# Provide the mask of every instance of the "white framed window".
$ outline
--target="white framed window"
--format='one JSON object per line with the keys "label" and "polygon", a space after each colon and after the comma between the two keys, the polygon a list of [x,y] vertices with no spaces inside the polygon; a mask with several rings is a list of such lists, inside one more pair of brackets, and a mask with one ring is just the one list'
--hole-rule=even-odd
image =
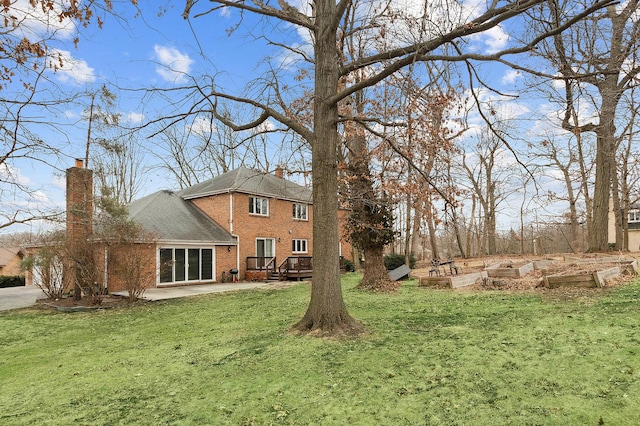
{"label": "white framed window", "polygon": [[308,253],[308,241],[305,239],[293,239],[292,242],[292,253]]}
{"label": "white framed window", "polygon": [[635,223],[640,222],[640,210],[636,209],[633,209],[628,212],[628,222],[631,223]]}
{"label": "white framed window", "polygon": [[293,206],[293,219],[298,220],[308,220],[308,205],[306,204],[302,204],[294,203]]}
{"label": "white framed window", "polygon": [[189,281],[207,281],[214,280],[214,257],[212,248],[160,248],[159,253],[159,283],[164,284]]}
{"label": "white framed window", "polygon": [[269,213],[268,208],[269,203],[267,198],[249,196],[249,213],[256,215],[268,216]]}

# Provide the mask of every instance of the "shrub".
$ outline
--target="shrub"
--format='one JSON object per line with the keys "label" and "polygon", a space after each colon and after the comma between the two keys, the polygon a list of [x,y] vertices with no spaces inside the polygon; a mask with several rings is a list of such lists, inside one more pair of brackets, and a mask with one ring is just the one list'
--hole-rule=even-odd
{"label": "shrub", "polygon": [[[397,268],[405,264],[405,256],[401,254],[389,254],[384,257],[384,263],[387,270],[392,270]],[[409,268],[413,269],[416,261],[412,252],[409,256]]]}
{"label": "shrub", "polygon": [[355,271],[355,267],[354,263],[350,260],[348,259],[344,259],[343,264],[344,262],[344,270],[347,272],[351,272]]}
{"label": "shrub", "polygon": [[0,276],[0,288],[16,287],[21,286],[25,286],[25,277],[23,276]]}
{"label": "shrub", "polygon": [[64,250],[59,244],[50,244],[40,248],[31,256],[25,257],[22,262],[22,266],[23,270],[31,271],[33,275],[33,284],[41,289],[49,299],[53,300],[62,298],[65,292],[65,288],[63,282],[63,263],[62,261]]}

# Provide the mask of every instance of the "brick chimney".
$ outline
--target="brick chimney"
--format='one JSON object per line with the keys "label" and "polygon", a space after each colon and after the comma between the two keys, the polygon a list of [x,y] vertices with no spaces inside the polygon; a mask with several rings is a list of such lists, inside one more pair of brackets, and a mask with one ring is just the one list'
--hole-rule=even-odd
{"label": "brick chimney", "polygon": [[75,166],[66,170],[66,238],[67,248],[71,257],[65,267],[70,273],[64,273],[65,287],[74,289],[74,296],[75,300],[80,300],[80,285],[79,272],[76,268],[75,262],[82,258],[83,252],[86,248],[86,241],[92,233],[93,209],[93,195],[92,191],[93,179],[93,171],[84,167],[83,160],[76,159]]}
{"label": "brick chimney", "polygon": [[75,166],[66,170],[66,206],[67,210],[66,219],[66,233],[68,241],[84,241],[92,232],[93,200],[92,188],[93,182],[93,174],[92,170],[84,168],[83,159],[76,159]]}
{"label": "brick chimney", "polygon": [[277,165],[274,173],[276,177],[280,178],[284,178],[284,173],[283,168],[279,165]]}

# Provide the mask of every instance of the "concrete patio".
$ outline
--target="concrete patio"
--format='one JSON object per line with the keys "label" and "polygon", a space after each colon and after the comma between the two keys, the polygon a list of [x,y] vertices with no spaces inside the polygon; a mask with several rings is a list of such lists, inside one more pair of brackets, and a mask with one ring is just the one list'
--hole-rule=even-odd
{"label": "concrete patio", "polygon": [[[143,299],[152,301],[186,297],[205,294],[247,290],[261,288],[273,288],[277,286],[281,287],[283,283],[245,282],[239,283],[211,284],[153,288],[147,289],[144,294]],[[38,299],[45,299],[46,297],[42,291],[38,287],[32,286],[21,286],[23,287],[0,288],[0,311],[30,307],[34,305]],[[128,297],[128,291],[119,291],[111,294]]]}

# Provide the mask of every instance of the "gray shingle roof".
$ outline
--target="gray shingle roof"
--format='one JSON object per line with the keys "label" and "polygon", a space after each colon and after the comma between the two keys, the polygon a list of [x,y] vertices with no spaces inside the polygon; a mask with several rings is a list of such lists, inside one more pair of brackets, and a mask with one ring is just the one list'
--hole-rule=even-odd
{"label": "gray shingle roof", "polygon": [[239,168],[228,172],[180,191],[177,194],[186,200],[224,193],[231,192],[238,192],[277,198],[294,201],[299,201],[307,203],[312,203],[312,192],[310,189],[287,180],[273,175],[249,169],[244,167]]}
{"label": "gray shingle roof", "polygon": [[236,240],[224,229],[192,204],[171,191],[162,190],[128,204],[129,217],[151,232],[155,234],[159,241],[174,241],[219,243],[226,244],[235,244]]}

